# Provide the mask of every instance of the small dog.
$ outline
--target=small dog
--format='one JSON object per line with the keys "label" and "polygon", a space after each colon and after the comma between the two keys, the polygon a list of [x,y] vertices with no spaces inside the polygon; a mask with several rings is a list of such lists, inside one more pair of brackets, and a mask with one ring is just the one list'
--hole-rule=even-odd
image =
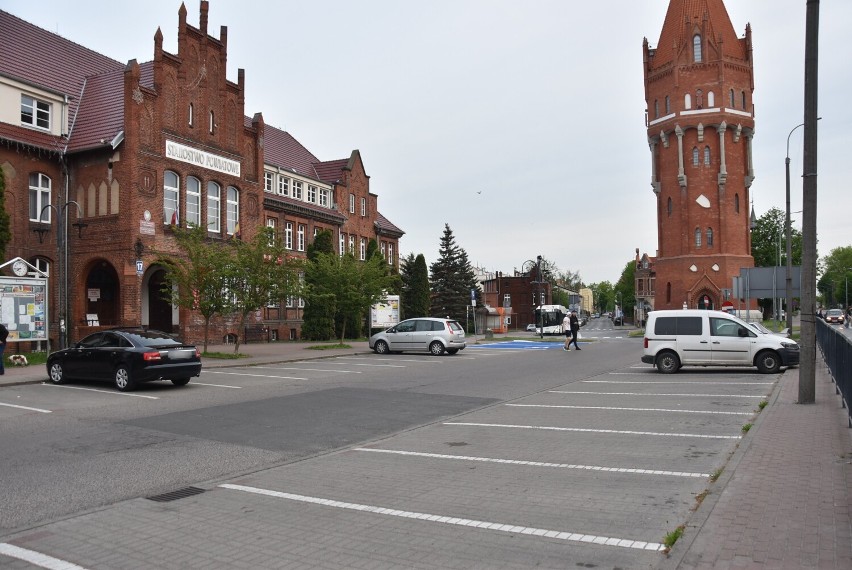
{"label": "small dog", "polygon": [[27,358],[23,355],[16,354],[8,356],[8,359],[10,363],[16,366],[27,366],[28,364]]}

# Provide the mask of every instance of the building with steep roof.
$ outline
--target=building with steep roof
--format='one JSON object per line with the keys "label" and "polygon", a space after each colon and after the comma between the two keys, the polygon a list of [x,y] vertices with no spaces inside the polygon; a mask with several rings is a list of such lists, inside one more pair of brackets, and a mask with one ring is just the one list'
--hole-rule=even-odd
{"label": "building with steep roof", "polygon": [[[102,327],[140,325],[178,333],[190,340],[200,340],[203,321],[195,312],[173,306],[161,293],[166,272],[156,261],[161,254],[178,253],[172,227],[192,224],[208,228],[208,238],[221,243],[234,239],[250,239],[263,226],[275,228],[294,255],[302,255],[317,232],[326,228],[338,237],[338,252],[353,251],[362,258],[368,240],[376,239],[389,263],[396,268],[402,231],[380,213],[358,150],[343,160],[320,161],[287,132],[265,125],[262,114],[245,116],[245,76],[240,68],[236,82],[226,78],[228,28],[222,25],[218,39],[207,33],[208,1],[201,0],[198,28],[188,24],[185,5],[178,10],[178,53],[164,52],[162,31],[156,29],[152,61],[120,63],[0,10],[0,164],[6,185],[5,207],[10,217],[11,239],[5,254],[24,259],[50,275],[50,338],[64,345]],[[301,320],[301,301],[290,299],[256,316],[273,338],[298,338]],[[214,323],[214,338],[240,334],[234,321],[225,318]]]}
{"label": "building with steep roof", "polygon": [[751,184],[754,178],[752,152],[755,118],[752,97],[754,82],[751,27],[747,24],[743,38],[737,36],[722,0],[671,0],[656,47],[652,48],[646,38],[643,43],[643,56],[647,133],[652,161],[651,185],[657,202],[658,251],[653,263],[656,277],[653,307],[657,309],[692,308],[720,309],[727,289],[743,267],[752,267],[749,208]]}

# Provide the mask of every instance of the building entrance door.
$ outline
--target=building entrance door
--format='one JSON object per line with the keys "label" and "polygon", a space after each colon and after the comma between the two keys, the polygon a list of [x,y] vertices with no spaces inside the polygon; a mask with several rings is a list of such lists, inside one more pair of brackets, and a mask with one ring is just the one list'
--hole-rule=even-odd
{"label": "building entrance door", "polygon": [[162,292],[162,288],[165,282],[165,270],[158,270],[151,275],[148,281],[147,295],[148,297],[148,324],[150,328],[170,333],[173,332],[172,326],[172,306],[168,299],[165,298]]}

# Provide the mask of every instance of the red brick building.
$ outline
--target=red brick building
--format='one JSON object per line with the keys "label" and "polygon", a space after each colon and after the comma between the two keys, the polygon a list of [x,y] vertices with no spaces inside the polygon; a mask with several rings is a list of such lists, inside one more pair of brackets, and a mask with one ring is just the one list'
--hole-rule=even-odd
{"label": "red brick building", "polygon": [[754,132],[754,110],[752,99],[754,84],[751,29],[747,24],[743,38],[737,37],[722,0],[671,0],[656,49],[644,41],[644,75],[648,140],[652,156],[652,185],[657,201],[658,249],[654,262],[656,277],[654,304],[655,309],[692,308],[721,308],[724,289],[730,288],[741,267],[752,267],[749,208],[751,183],[754,178],[752,163],[752,139]]}
{"label": "red brick building", "polygon": [[[192,224],[206,227],[213,240],[250,239],[262,225],[274,227],[295,255],[303,255],[307,245],[322,228],[333,231],[340,248],[362,256],[369,239],[376,239],[390,264],[397,266],[401,230],[381,215],[359,152],[339,161],[320,161],[289,134],[266,125],[260,112],[248,118],[244,110],[246,83],[242,68],[235,83],[226,77],[228,28],[222,26],[217,39],[207,33],[208,2],[201,0],[199,27],[188,25],[184,5],[178,11],[178,54],[164,52],[162,31],[155,30],[152,61],[121,63],[0,11],[0,163],[6,184],[6,206],[13,236],[6,252],[7,260],[18,256],[50,274],[50,339],[60,338],[60,319],[66,323],[68,340],[75,340],[96,329],[85,317],[96,313],[99,327],[141,325],[179,333],[190,340],[200,340],[202,320],[195,312],[173,306],[159,294],[165,271],[154,262],[163,253],[177,253],[171,227]],[[302,303],[297,299],[287,299],[256,316],[275,338],[298,338]],[[213,340],[238,333],[235,322],[226,318],[214,323]]]}

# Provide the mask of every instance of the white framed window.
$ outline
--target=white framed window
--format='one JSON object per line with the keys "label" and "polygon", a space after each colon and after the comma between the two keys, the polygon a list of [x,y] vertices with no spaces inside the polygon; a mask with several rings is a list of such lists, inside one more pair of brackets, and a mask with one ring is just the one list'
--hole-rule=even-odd
{"label": "white framed window", "polygon": [[51,208],[44,208],[51,203],[51,188],[52,182],[49,177],[41,173],[31,173],[29,176],[29,220],[34,222],[51,223]]}
{"label": "white framed window", "polygon": [[696,228],[694,233],[695,237],[695,245],[696,247],[700,247],[702,242],[702,233],[700,229],[701,228]]}
{"label": "white framed window", "polygon": [[696,34],[693,38],[693,54],[694,62],[702,62],[702,43],[700,34]]}
{"label": "white framed window", "polygon": [[286,222],[285,224],[284,245],[286,249],[291,250],[293,249],[293,222]]}
{"label": "white framed window", "polygon": [[309,184],[307,187],[307,194],[306,201],[312,203],[317,203],[317,194],[318,188],[315,186]]}
{"label": "white framed window", "polygon": [[363,261],[366,259],[366,249],[367,243],[365,238],[360,238],[360,260]]}
{"label": "white framed window", "polygon": [[209,114],[209,132],[211,135],[215,133],[215,116],[214,111],[211,110]]}
{"label": "white framed window", "polygon": [[200,180],[194,177],[188,177],[186,181],[186,222],[195,226],[200,226],[201,222],[201,184]]}
{"label": "white framed window", "polygon": [[278,194],[286,196],[289,195],[289,178],[279,175],[278,180]]}
{"label": "white framed window", "polygon": [[305,242],[306,234],[307,229],[305,225],[299,223],[297,231],[297,251],[305,251],[306,245],[306,240]]}
{"label": "white framed window", "polygon": [[209,232],[218,233],[221,231],[220,213],[221,195],[221,188],[217,183],[210,181],[207,186],[207,227]]}
{"label": "white framed window", "polygon": [[194,116],[194,108],[192,103],[190,103],[188,107],[188,124],[191,128],[193,126]]}
{"label": "white framed window", "polygon": [[345,234],[341,232],[339,234],[339,256],[343,256],[345,252]]}
{"label": "white framed window", "polygon": [[326,207],[328,207],[329,203],[329,189],[320,189],[319,194],[319,205]]}
{"label": "white framed window", "polygon": [[292,180],[292,197],[298,200],[302,200],[302,182],[297,180]]}
{"label": "white framed window", "polygon": [[48,130],[51,128],[51,111],[52,107],[50,103],[21,94],[21,122],[26,125]]}
{"label": "white framed window", "polygon": [[386,242],[382,241],[380,245],[380,251],[383,258],[386,258]]}
{"label": "white framed window", "polygon": [[367,206],[366,208],[367,201],[365,197],[361,197],[361,216],[364,217],[367,215]]}
{"label": "white framed window", "polygon": [[349,194],[349,212],[351,213],[355,213],[355,195],[353,194]]}
{"label": "white framed window", "polygon": [[232,235],[240,233],[239,220],[239,192],[234,186],[229,186],[227,189],[226,218],[226,231],[228,235]]}
{"label": "white framed window", "polygon": [[275,184],[274,186],[275,178],[275,173],[267,171],[264,174],[264,188],[265,192],[273,193],[275,190]]}
{"label": "white framed window", "polygon": [[270,217],[266,219],[266,227],[272,229],[272,235],[270,236],[269,243],[270,247],[275,245],[277,222],[277,218]]}
{"label": "white framed window", "polygon": [[351,253],[354,257],[355,251],[355,236],[353,235],[349,235],[349,253]]}
{"label": "white framed window", "polygon": [[393,244],[388,244],[388,261],[389,265],[394,265],[394,249]]}
{"label": "white framed window", "polygon": [[709,91],[707,95],[707,101],[708,107],[712,108],[715,107],[715,95],[713,91]]}
{"label": "white framed window", "polygon": [[692,163],[695,168],[699,165],[699,151],[697,147],[693,147],[692,152]]}
{"label": "white framed window", "polygon": [[704,165],[710,165],[711,161],[711,154],[710,147],[705,145],[704,150]]}
{"label": "white framed window", "polygon": [[164,171],[163,196],[164,222],[167,225],[177,225],[180,219],[179,204],[179,179],[176,173],[169,171]]}
{"label": "white framed window", "polygon": [[692,107],[692,101],[691,94],[687,93],[684,97],[684,108],[689,111]]}
{"label": "white framed window", "polygon": [[288,296],[286,300],[286,307],[289,308],[295,308],[296,304],[296,298],[292,296]]}

